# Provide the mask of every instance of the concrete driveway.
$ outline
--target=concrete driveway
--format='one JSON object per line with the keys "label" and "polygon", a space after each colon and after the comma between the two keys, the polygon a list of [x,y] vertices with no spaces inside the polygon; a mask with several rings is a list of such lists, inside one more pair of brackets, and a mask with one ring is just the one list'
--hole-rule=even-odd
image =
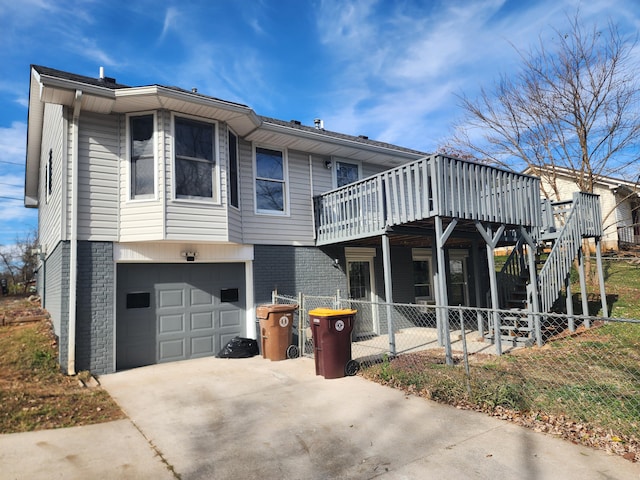
{"label": "concrete driveway", "polygon": [[0,479],[59,479],[70,480],[101,479],[212,479],[216,480],[287,479],[507,479],[640,479],[640,465],[479,414],[441,405],[354,377],[330,380],[316,376],[313,360],[301,359],[272,362],[259,358],[227,360],[209,358],[145,367],[101,377],[101,382],[127,413],[130,419],[89,426],[4,435],[0,435]]}
{"label": "concrete driveway", "polygon": [[640,467],[619,457],[582,447],[474,412],[464,411],[425,400],[356,377],[328,380],[315,375],[314,361],[306,358],[274,362],[255,357],[248,359],[223,359],[207,358],[141,368],[100,377],[101,383],[122,407],[175,478],[189,479],[422,479],[426,478],[535,479],[579,478],[584,479],[640,479]]}

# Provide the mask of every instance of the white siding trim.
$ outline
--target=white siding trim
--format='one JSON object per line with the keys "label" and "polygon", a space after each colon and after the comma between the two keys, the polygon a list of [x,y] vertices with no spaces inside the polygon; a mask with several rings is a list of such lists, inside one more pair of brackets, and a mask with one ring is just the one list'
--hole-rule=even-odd
{"label": "white siding trim", "polygon": [[[252,155],[253,171],[252,182],[254,210],[255,215],[260,216],[290,217],[290,193],[289,173],[288,150],[286,147],[281,147],[265,144],[258,144],[252,143]],[[283,212],[259,210],[257,206],[256,183],[257,174],[256,155],[256,148],[262,148],[282,152],[283,158],[283,169],[284,191],[283,199],[284,205],[284,210]]]}
{"label": "white siding trim", "polygon": [[255,299],[254,290],[253,267],[253,260],[247,260],[245,263],[246,301],[246,336],[250,338],[257,338],[255,315],[255,304],[254,306]]}
{"label": "white siding trim", "polygon": [[193,263],[221,263],[253,261],[254,254],[252,245],[223,244],[205,244],[182,242],[171,243],[167,242],[155,242],[153,243],[140,243],[114,244],[114,257],[116,262],[121,263],[127,262],[144,263],[187,263],[183,255],[184,251],[197,252],[197,260]]}
{"label": "white siding trim", "polygon": [[[220,148],[220,141],[219,137],[220,129],[220,123],[213,119],[172,112],[171,115],[171,140],[169,150],[169,156],[171,168],[171,178],[169,183],[170,189],[170,199],[172,203],[196,204],[200,204],[221,206],[221,185]],[[214,141],[213,149],[214,159],[214,167],[212,175],[214,193],[212,199],[200,198],[186,199],[188,198],[177,198],[175,191],[176,153],[175,142],[175,117],[188,119],[214,126],[214,133],[213,137]]]}

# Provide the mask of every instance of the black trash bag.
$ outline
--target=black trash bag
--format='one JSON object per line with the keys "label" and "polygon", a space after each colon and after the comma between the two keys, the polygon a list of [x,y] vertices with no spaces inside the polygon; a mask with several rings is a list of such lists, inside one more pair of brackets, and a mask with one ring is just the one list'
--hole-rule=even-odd
{"label": "black trash bag", "polygon": [[255,339],[245,338],[237,336],[228,342],[216,356],[218,358],[246,358],[254,356],[259,353],[258,344]]}

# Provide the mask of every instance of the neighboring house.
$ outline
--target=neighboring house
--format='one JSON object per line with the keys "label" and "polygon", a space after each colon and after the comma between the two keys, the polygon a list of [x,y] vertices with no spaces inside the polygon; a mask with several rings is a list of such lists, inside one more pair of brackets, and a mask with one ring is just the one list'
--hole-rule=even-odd
{"label": "neighboring house", "polygon": [[[70,374],[86,369],[99,374],[150,364],[213,355],[234,335],[256,337],[255,305],[269,302],[272,289],[291,294],[333,295],[338,288],[353,299],[500,307],[493,257],[494,247],[514,243],[532,252],[543,225],[538,178],[442,156],[431,156],[407,148],[325,130],[319,119],[314,127],[260,116],[247,106],[176,88],[156,85],[129,87],[107,77],[92,78],[39,66],[31,66],[25,187],[25,206],[39,209],[39,240],[42,260],[38,274],[38,289],[59,338],[61,367]],[[385,319],[360,311],[355,335],[385,333]],[[589,208],[579,227],[585,236],[598,237],[597,209]],[[589,196],[576,198],[576,208],[589,204]],[[535,277],[520,271],[533,281],[532,291],[538,299]],[[522,264],[535,265],[532,254]]]}
{"label": "neighboring house", "polygon": [[[597,176],[594,183],[594,194],[599,195],[603,221],[603,230],[602,249],[609,251],[625,250],[631,246],[640,245],[640,186],[637,179],[633,181],[603,176]],[[576,172],[568,168],[547,166],[542,168],[528,168],[525,173],[536,175],[541,178],[541,186],[543,193],[553,201],[569,198],[578,188],[575,182]],[[556,195],[552,186],[555,182],[560,195]]]}

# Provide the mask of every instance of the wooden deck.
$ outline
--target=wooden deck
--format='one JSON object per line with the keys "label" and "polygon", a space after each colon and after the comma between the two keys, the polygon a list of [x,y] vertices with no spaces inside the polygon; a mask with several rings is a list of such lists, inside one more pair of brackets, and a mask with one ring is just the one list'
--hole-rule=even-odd
{"label": "wooden deck", "polygon": [[407,224],[437,216],[518,226],[539,227],[541,222],[540,183],[538,178],[507,171],[486,165],[438,155],[433,155],[328,192],[314,199],[317,245],[322,245],[380,235],[389,227]]}

